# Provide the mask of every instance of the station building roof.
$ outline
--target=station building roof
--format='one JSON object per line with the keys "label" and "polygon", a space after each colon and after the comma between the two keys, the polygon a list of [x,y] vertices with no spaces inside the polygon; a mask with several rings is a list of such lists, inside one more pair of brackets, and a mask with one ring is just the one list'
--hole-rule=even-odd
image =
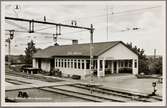
{"label": "station building roof", "polygon": [[[32,58],[45,58],[60,57],[60,56],[63,57],[75,57],[79,56],[82,57],[86,57],[90,56],[90,43],[85,43],[81,44],[77,44],[69,45],[65,45],[51,46],[42,50],[40,50],[32,56],[34,57]],[[93,56],[97,57],[107,51],[115,46],[120,43],[121,43],[126,46],[122,41],[111,41],[109,42],[103,42],[93,43]]]}

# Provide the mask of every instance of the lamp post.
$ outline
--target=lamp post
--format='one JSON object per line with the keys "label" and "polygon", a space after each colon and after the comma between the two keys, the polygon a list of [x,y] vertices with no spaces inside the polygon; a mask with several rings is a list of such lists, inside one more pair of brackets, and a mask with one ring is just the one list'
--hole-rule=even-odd
{"label": "lamp post", "polygon": [[152,82],[153,91],[152,94],[153,96],[156,95],[156,91],[157,91],[155,87],[156,87],[156,82]]}
{"label": "lamp post", "polygon": [[[93,25],[91,24],[90,37],[90,71],[91,81],[90,81],[92,84],[93,80],[93,31],[94,33]],[[90,91],[92,95],[93,89],[93,85],[92,87],[90,83]]]}
{"label": "lamp post", "polygon": [[[11,52],[11,41],[14,37],[14,30],[9,30],[9,38],[5,41],[8,42],[9,46],[8,44],[8,60],[9,64],[10,64],[11,60],[10,58]],[[9,66],[10,66],[10,65],[9,65]]]}

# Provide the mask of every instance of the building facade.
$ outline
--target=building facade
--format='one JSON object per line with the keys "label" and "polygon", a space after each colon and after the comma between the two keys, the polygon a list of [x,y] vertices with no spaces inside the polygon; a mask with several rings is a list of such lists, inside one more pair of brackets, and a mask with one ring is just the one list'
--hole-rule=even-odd
{"label": "building facade", "polygon": [[[47,48],[43,50],[39,51],[33,55],[33,67],[35,68],[39,68],[47,72],[54,68],[60,70],[64,76],[80,75],[82,79],[91,74],[90,67],[90,45],[88,44],[74,44],[76,45],[72,45],[52,46]],[[98,77],[102,77],[106,75],[109,75],[121,73],[126,73],[126,72],[134,74],[138,74],[138,55],[130,49],[121,41],[115,41],[111,42],[106,42],[94,43],[93,46],[93,54],[94,58],[93,61],[94,75]]]}

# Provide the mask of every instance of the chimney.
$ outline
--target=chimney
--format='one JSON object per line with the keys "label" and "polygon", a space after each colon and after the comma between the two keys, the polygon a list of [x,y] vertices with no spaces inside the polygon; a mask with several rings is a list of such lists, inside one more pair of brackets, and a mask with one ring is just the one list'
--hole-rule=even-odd
{"label": "chimney", "polygon": [[78,40],[72,40],[72,45],[78,44]]}

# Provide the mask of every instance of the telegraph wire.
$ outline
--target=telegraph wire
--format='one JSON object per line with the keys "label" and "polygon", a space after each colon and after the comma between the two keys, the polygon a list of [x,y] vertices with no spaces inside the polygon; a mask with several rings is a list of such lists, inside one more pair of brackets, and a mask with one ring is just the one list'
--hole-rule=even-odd
{"label": "telegraph wire", "polygon": [[[129,12],[133,12],[145,10],[148,9],[158,8],[162,6],[153,6],[155,7],[151,7],[136,9],[130,10],[115,12],[109,13],[106,15],[112,15],[113,16],[117,14],[121,14],[125,13],[130,14]],[[105,17],[105,15],[98,15],[94,16],[86,17],[74,18],[80,20],[78,19],[83,20],[86,18],[100,17]],[[27,31],[27,28],[21,26],[15,23],[7,21],[10,23],[22,29],[26,29]],[[44,29],[55,28],[53,26],[49,26],[51,27],[42,28],[38,30],[35,31],[37,31],[46,30]],[[62,22],[67,21],[67,20],[66,20],[65,20]],[[68,21],[72,21],[70,20],[68,20]],[[134,14],[135,13],[133,13],[133,14]],[[49,18],[49,20],[50,20],[50,19]],[[52,19],[52,21],[53,21],[53,20]]]}
{"label": "telegraph wire", "polygon": [[[158,8],[161,6],[155,6],[157,7],[153,6],[155,7],[151,7],[136,9],[123,11],[117,12],[112,13],[114,12],[110,13],[106,14],[108,15],[114,15],[119,14],[128,13],[129,15],[129,12],[136,12],[148,9]],[[27,28],[21,26],[15,23],[7,21],[9,22],[7,23],[9,23],[22,29],[26,29],[27,30]],[[106,15],[98,15],[96,16],[90,16],[92,17],[91,18],[96,17],[100,17],[103,16],[103,17]],[[46,27],[48,28],[43,28],[36,31],[38,31],[43,30],[51,28],[52,27]],[[72,33],[78,33],[76,32],[68,32],[70,33],[65,33],[61,35]],[[26,32],[27,34],[28,31],[15,31],[18,32]],[[52,33],[41,33],[44,34],[54,34]],[[90,18],[91,17],[82,17],[83,18]],[[80,18],[75,18],[78,19],[82,19]],[[39,32],[34,32],[37,33]]]}
{"label": "telegraph wire", "polygon": [[[110,15],[121,14],[125,13],[129,14],[129,12],[136,12],[150,9],[159,8],[162,6],[155,6],[153,7],[141,8],[137,9],[133,9],[122,11],[115,12],[109,13],[107,14]],[[89,18],[100,17],[104,17],[107,15],[105,14],[100,14],[102,15],[98,15],[86,17],[75,18],[78,20],[83,20]]]}
{"label": "telegraph wire", "polygon": [[40,31],[52,28],[54,28],[56,27],[52,25],[52,26],[44,28],[42,28],[34,31]]}
{"label": "telegraph wire", "polygon": [[18,23],[11,22],[13,21],[6,20],[5,22],[12,25],[17,27],[21,29],[28,30],[27,28],[17,24]]}
{"label": "telegraph wire", "polygon": [[106,30],[107,36],[107,41],[108,39],[108,34],[109,26],[108,28],[109,24],[108,26],[109,20],[108,9],[108,5],[106,5],[106,14],[107,26]]}
{"label": "telegraph wire", "polygon": [[[54,33],[40,32],[34,32],[34,34],[48,35],[52,36],[54,34]],[[62,33],[62,35],[66,35],[69,34],[83,32],[87,30],[79,30],[81,31],[70,32]],[[28,31],[24,31],[14,30],[15,32],[28,33],[30,33]],[[7,31],[11,31],[8,29],[4,30]],[[66,39],[64,38],[62,38],[61,36],[62,39]],[[52,38],[54,37],[50,37]],[[60,40],[60,36],[59,38]],[[73,40],[72,38],[71,40]],[[7,35],[7,34],[6,33],[6,35]],[[67,37],[67,39],[68,39],[68,38]]]}
{"label": "telegraph wire", "polygon": [[[123,16],[124,15],[125,17],[125,14],[128,18],[129,16],[126,15],[131,15],[136,14],[145,10],[153,9],[162,7],[160,6],[154,6],[152,7],[140,8],[136,9],[132,9],[121,11],[113,12],[113,11],[110,13],[108,13],[108,16],[111,15],[110,17],[115,17],[119,15],[120,17],[120,15]],[[100,18],[101,17],[106,17],[106,14],[102,14],[98,15],[85,17],[81,17],[75,18],[77,21],[78,23],[78,21],[81,22],[84,20],[88,19],[89,17],[89,19],[92,18],[96,17],[96,19]],[[66,21],[72,21],[70,20],[63,20]],[[112,9],[114,8],[110,8],[108,9]],[[98,23],[96,22],[95,22],[96,24]]]}

